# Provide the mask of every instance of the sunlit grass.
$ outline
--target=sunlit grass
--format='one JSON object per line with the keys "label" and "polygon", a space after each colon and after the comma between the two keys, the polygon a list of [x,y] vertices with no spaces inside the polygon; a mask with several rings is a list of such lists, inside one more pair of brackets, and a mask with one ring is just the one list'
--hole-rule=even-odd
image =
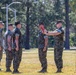
{"label": "sunlit grass", "polygon": [[[37,72],[41,69],[41,66],[39,65],[41,65],[38,58],[38,53],[37,49],[31,49],[29,50],[25,51],[27,50],[23,51],[22,61],[19,69],[19,71],[22,73],[18,75],[76,75],[75,70],[76,66],[75,68],[76,53],[74,50],[70,51],[64,51],[63,54],[63,62],[64,66],[62,70],[64,72],[62,73],[58,74],[60,73],[55,73],[56,71],[56,67],[54,61],[54,59],[53,50],[49,49],[47,54],[48,66],[48,73],[42,74]],[[3,54],[2,65],[3,66],[1,66],[3,70],[0,72],[0,75],[14,75],[11,73],[6,73],[5,70],[6,70],[5,65],[5,61],[6,63],[5,58],[5,54]],[[12,65],[11,67],[12,72],[13,70]],[[18,74],[13,74],[16,75]]]}

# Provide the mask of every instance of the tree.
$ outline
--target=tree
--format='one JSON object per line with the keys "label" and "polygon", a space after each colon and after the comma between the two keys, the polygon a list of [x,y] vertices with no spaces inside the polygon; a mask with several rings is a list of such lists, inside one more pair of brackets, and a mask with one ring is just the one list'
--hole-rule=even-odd
{"label": "tree", "polygon": [[76,0],[70,0],[70,6],[72,11],[76,13]]}
{"label": "tree", "polygon": [[63,20],[64,19],[63,16],[64,18],[63,14],[64,14],[63,11],[62,6],[64,5],[62,5],[60,0],[56,0],[54,3],[54,11],[55,9],[54,13],[56,22],[58,20]]}
{"label": "tree", "polygon": [[26,40],[25,45],[25,49],[30,49],[29,40],[29,15],[30,17],[29,11],[31,6],[31,2],[30,4],[29,0],[27,0],[26,5],[27,9],[26,16],[27,20],[26,18]]}
{"label": "tree", "polygon": [[65,9],[66,13],[65,17],[66,21],[65,19],[66,24],[66,28],[65,41],[65,49],[69,49],[68,50],[70,49],[69,44],[70,44],[69,41],[69,24],[70,26],[69,17],[69,0],[65,0]]}
{"label": "tree", "polygon": [[[56,28],[55,24],[58,19],[60,20],[63,19],[64,21],[64,14],[65,16],[64,11],[64,0],[29,0],[29,1],[31,4],[31,6],[29,10],[29,20],[28,20],[27,19],[27,7],[29,4],[26,6],[27,0],[1,0],[0,5],[0,7],[5,7],[7,3],[8,4],[9,4],[13,1],[17,1],[21,2],[20,6],[19,4],[14,4],[9,7],[13,9],[13,8],[17,10],[17,20],[21,21],[22,27],[21,31],[23,36],[23,43],[24,41],[23,46],[25,49],[25,42],[27,41],[26,37],[26,33],[28,34],[26,30],[27,28],[26,28],[27,26],[25,25],[29,25],[29,29],[28,29],[29,31],[29,42],[28,42],[30,46],[30,47],[34,48],[32,47],[37,47],[37,43],[38,31],[38,25],[40,21],[43,21],[47,30],[51,30],[50,31],[55,29]],[[9,23],[15,24],[14,23],[14,17],[13,12],[9,11]],[[0,9],[1,10],[0,15],[0,20],[1,18],[4,22],[6,21],[5,16],[6,13],[5,10]],[[49,42],[49,46],[54,46],[50,44],[54,43],[53,42],[53,37],[48,38],[50,39]],[[30,24],[27,24],[27,20],[28,21],[30,21],[28,23]]]}
{"label": "tree", "polygon": [[70,0],[70,5],[71,13],[69,14],[70,18],[70,20],[72,31],[71,31],[73,35],[74,33],[74,36],[72,36],[73,38],[72,42],[73,40],[73,46],[76,46],[76,0]]}

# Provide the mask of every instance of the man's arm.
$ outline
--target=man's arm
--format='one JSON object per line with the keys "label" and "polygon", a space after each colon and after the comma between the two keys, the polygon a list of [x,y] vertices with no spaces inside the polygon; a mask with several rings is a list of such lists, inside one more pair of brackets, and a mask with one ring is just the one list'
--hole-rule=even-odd
{"label": "man's arm", "polygon": [[7,38],[8,49],[10,52],[12,48],[11,47],[11,37],[10,34]]}
{"label": "man's arm", "polygon": [[43,51],[46,51],[46,49],[48,45],[48,36],[46,36],[44,37],[45,41],[45,45]]}
{"label": "man's arm", "polygon": [[55,31],[48,31],[48,33],[46,32],[43,33],[49,36],[52,35],[50,36],[55,36],[61,34],[61,32]]}
{"label": "man's arm", "polygon": [[19,49],[19,35],[17,33],[15,37],[16,48],[17,52]]}

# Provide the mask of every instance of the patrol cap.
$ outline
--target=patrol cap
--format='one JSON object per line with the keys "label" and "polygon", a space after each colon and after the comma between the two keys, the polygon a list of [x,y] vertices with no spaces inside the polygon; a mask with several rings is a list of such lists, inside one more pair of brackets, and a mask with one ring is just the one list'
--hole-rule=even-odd
{"label": "patrol cap", "polygon": [[20,24],[20,21],[16,21],[18,22],[15,22],[15,26],[18,26],[16,25]]}
{"label": "patrol cap", "polygon": [[59,20],[58,20],[56,24],[63,23],[63,21]]}
{"label": "patrol cap", "polygon": [[4,25],[5,24],[1,21],[0,20],[0,25]]}
{"label": "patrol cap", "polygon": [[8,26],[13,26],[13,24],[9,24]]}

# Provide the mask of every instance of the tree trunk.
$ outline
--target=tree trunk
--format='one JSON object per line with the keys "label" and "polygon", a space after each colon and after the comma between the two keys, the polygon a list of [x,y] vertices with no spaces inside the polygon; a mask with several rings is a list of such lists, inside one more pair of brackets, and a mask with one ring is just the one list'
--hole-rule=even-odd
{"label": "tree trunk", "polygon": [[66,27],[65,40],[65,49],[68,50],[70,49],[70,47],[69,44],[70,46],[69,39],[69,33],[70,35],[69,30],[70,25],[69,18],[69,0],[65,0],[65,10],[66,14],[65,15]]}
{"label": "tree trunk", "polygon": [[29,4],[29,0],[27,0],[27,5],[26,3],[27,7],[26,18],[27,18],[26,23],[26,32],[25,36],[26,34],[26,38],[25,41],[26,39],[25,44],[25,49],[30,49],[29,44],[29,8],[30,8],[28,4]]}

